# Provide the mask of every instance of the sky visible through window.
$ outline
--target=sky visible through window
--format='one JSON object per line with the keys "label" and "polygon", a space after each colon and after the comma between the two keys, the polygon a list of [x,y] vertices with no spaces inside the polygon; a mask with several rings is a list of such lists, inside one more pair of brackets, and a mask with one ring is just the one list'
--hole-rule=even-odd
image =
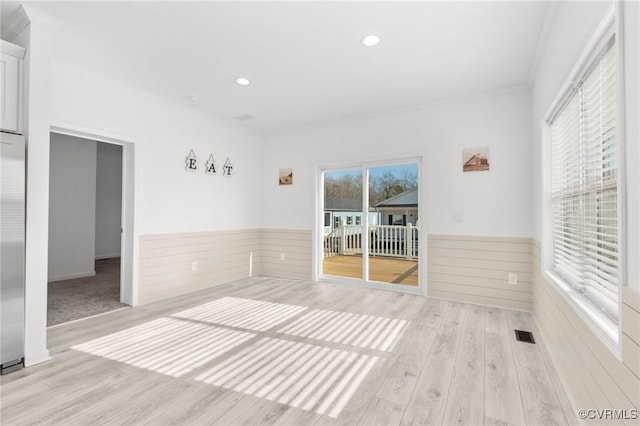
{"label": "sky visible through window", "polygon": [[[369,193],[369,205],[374,205],[418,186],[418,164],[403,164],[368,167],[369,173],[368,187]],[[362,167],[324,172],[324,189],[325,205],[335,209],[339,204],[343,210],[347,200],[354,200],[349,204],[351,209],[359,210],[354,201],[362,199]]]}
{"label": "sky visible through window", "polygon": [[[369,168],[370,177],[381,177],[387,172],[392,173],[395,177],[401,178],[410,173],[417,177],[418,172],[418,168],[417,164],[405,164],[401,165],[383,166]],[[339,179],[346,176],[361,176],[362,170],[359,168],[344,170],[325,172],[325,178]]]}

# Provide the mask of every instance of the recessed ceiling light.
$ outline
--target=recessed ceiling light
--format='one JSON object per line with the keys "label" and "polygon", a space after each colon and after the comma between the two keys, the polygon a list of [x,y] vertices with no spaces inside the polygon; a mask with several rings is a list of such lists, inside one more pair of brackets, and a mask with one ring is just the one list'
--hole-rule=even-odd
{"label": "recessed ceiling light", "polygon": [[366,36],[362,38],[361,43],[366,47],[372,47],[377,46],[380,42],[380,37],[374,34],[372,34]]}
{"label": "recessed ceiling light", "polygon": [[250,80],[246,78],[242,77],[240,77],[236,79],[236,83],[239,85],[243,86],[247,86],[251,84]]}

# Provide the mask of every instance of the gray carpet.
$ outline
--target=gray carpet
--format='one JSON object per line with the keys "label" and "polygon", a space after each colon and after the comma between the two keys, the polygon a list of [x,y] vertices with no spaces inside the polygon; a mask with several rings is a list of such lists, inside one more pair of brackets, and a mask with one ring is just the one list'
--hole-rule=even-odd
{"label": "gray carpet", "polygon": [[119,302],[120,296],[120,258],[111,258],[113,259],[96,260],[96,276],[54,282],[48,283],[48,311],[47,324],[50,326],[106,312],[128,306]]}

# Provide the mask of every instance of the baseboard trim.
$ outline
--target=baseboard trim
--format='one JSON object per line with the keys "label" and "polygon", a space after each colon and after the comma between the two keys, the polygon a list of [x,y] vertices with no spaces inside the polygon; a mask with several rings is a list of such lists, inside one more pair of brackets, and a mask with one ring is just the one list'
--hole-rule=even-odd
{"label": "baseboard trim", "polygon": [[123,306],[125,307],[118,308],[110,311],[104,312],[86,317],[81,318],[57,324],[50,326],[47,327],[47,329],[52,329],[63,326],[70,325],[68,324],[79,322],[90,319],[106,315],[119,311],[126,309],[130,309],[132,307],[130,306]]}
{"label": "baseboard trim", "polygon": [[519,312],[534,313],[530,310],[516,308],[497,305],[487,304],[476,302],[471,302],[458,299],[441,297],[437,297],[431,296],[427,294],[426,298],[432,299],[454,302],[479,306],[490,308],[495,308],[499,309],[517,311]]}
{"label": "baseboard trim", "polygon": [[115,254],[97,255],[95,256],[95,260],[102,260],[106,259],[117,258],[121,257],[121,254],[119,253],[113,253]]}
{"label": "baseboard trim", "polygon": [[93,271],[89,271],[91,272],[86,272],[82,273],[65,275],[61,276],[54,277],[50,277],[47,282],[53,282],[71,279],[81,278],[95,276],[97,272]]}
{"label": "baseboard trim", "polygon": [[25,367],[29,367],[51,360],[50,352],[47,350],[36,354],[26,354],[24,359]]}

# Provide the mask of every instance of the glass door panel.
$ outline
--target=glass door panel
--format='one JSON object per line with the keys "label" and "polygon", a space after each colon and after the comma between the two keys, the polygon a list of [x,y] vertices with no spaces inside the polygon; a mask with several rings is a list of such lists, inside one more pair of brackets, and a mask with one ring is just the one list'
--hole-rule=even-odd
{"label": "glass door panel", "polygon": [[369,244],[368,251],[368,281],[418,287],[418,225],[418,164],[404,164],[398,165],[374,167],[368,168],[368,227]]}
{"label": "glass door panel", "polygon": [[334,171],[325,171],[323,175],[323,182],[324,209],[323,216],[324,228],[323,236],[322,273],[326,275],[363,279],[363,234],[363,173],[362,168]]}

